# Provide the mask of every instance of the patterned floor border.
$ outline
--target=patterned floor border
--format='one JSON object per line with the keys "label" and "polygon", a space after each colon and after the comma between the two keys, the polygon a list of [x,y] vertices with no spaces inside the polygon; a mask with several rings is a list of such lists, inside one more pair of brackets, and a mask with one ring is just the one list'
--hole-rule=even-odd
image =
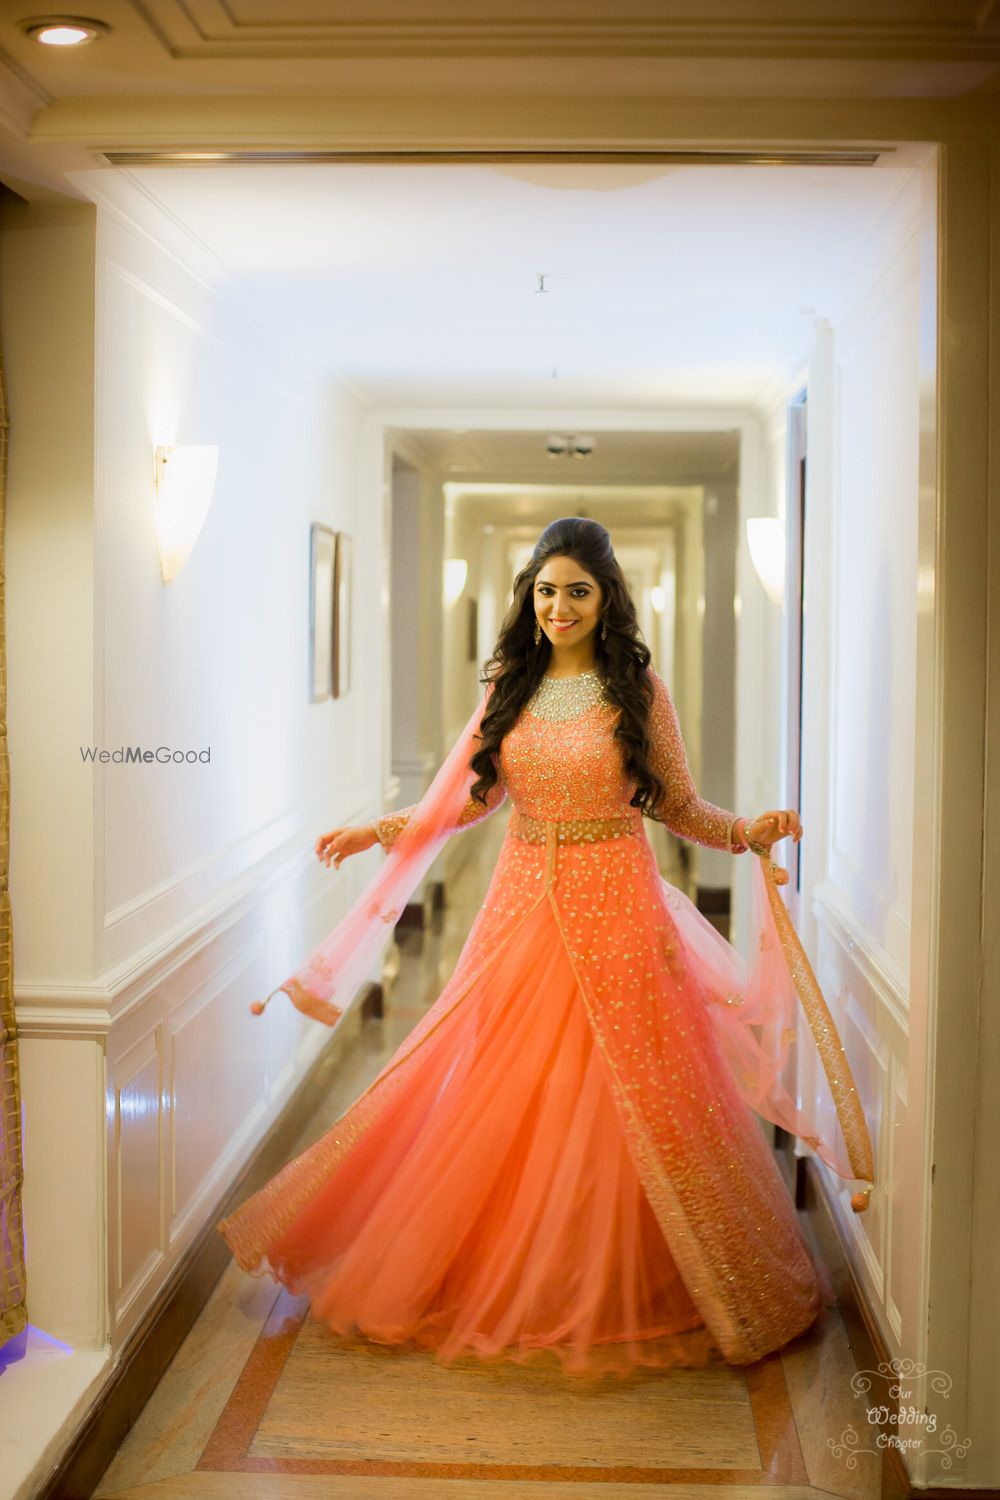
{"label": "patterned floor border", "polygon": [[454,1480],[479,1479],[597,1483],[675,1483],[739,1486],[774,1486],[807,1485],[809,1481],[780,1357],[775,1354],[753,1365],[739,1367],[746,1386],[761,1461],[758,1468],[703,1468],[624,1465],[492,1464],[255,1456],[250,1453],[254,1438],[307,1317],[308,1298],[294,1296],[282,1288],[196,1467],[198,1471],[353,1476],[383,1476]]}

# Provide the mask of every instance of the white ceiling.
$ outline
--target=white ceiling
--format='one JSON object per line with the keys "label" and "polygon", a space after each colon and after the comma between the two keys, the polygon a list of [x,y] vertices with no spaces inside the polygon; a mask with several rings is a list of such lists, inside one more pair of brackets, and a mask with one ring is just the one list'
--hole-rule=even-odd
{"label": "white ceiling", "polygon": [[[617,486],[644,487],[734,483],[739,469],[739,434],[737,430],[665,431],[601,431],[584,434],[594,440],[591,456],[579,459],[567,454],[551,459],[546,451],[547,432],[494,429],[442,430],[407,431],[407,451],[446,482],[474,488],[487,475],[490,483],[532,489],[557,486],[580,498],[597,486],[605,497]],[[576,431],[557,424],[555,432],[567,436]]]}
{"label": "white ceiling", "polygon": [[80,188],[99,190],[111,170],[125,174],[126,182],[202,245],[297,346],[310,349],[328,372],[347,376],[384,404],[627,408],[758,405],[807,349],[814,319],[834,316],[856,253],[907,174],[884,156],[876,167],[368,165],[107,168],[73,176]]}

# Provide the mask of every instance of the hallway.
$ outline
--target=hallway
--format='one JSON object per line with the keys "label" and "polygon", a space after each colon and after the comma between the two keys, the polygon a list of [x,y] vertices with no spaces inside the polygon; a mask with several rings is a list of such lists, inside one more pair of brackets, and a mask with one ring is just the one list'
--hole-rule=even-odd
{"label": "hallway", "polygon": [[[193,1500],[226,1496],[376,1500],[622,1500],[628,1496],[742,1500],[764,1489],[777,1500],[799,1500],[811,1493],[878,1500],[882,1459],[862,1452],[855,1472],[828,1449],[827,1436],[859,1422],[850,1382],[856,1366],[838,1310],[780,1353],[742,1371],[723,1366],[640,1376],[623,1388],[611,1384],[589,1393],[564,1384],[555,1368],[480,1364],[470,1358],[446,1370],[424,1353],[388,1350],[333,1339],[306,1315],[306,1304],[267,1278],[253,1279],[231,1261],[202,1313],[94,1493],[123,1500]],[[358,1041],[337,1070],[323,1104],[303,1125],[292,1155],[322,1133],[376,1074],[433,999],[440,975],[451,969],[489,878],[505,820],[500,816],[461,836],[471,850],[440,921],[426,933],[400,932],[401,963],[383,1019],[367,1018]]]}
{"label": "hallway", "polygon": [[[634,0],[361,0],[94,0],[93,16],[45,17],[0,0],[0,1362],[0,1500],[112,1497],[547,1497],[818,1495],[884,1500],[1000,1497],[998,1226],[1000,1093],[1000,725],[1000,0]],[[598,651],[624,675],[644,653],[671,693],[694,787],[728,827],[791,808],[804,837],[779,845],[781,941],[759,933],[760,865],[729,838],[645,819],[654,859],[611,884],[618,756],[588,725],[538,732],[520,773],[561,804],[518,807],[530,836],[491,910],[509,917],[556,865],[561,823],[581,823],[569,958],[540,919],[497,941],[454,1028],[433,1025],[440,1050],[316,1211],[317,1244],[365,1223],[329,1278],[348,1306],[385,1305],[460,1288],[474,1340],[489,1334],[476,1292],[499,1265],[497,1320],[572,1304],[592,1258],[597,1315],[655,1304],[675,1272],[737,1331],[761,1305],[742,1296],[741,1259],[778,1323],[811,1294],[796,1226],[831,1272],[839,1299],[822,1321],[756,1365],[676,1369],[585,1392],[546,1366],[438,1365],[429,1353],[338,1345],[289,1292],[228,1262],[217,1218],[347,1111],[446,990],[482,902],[508,812],[449,840],[420,886],[376,911],[366,892],[391,862],[366,833],[343,871],[316,860],[320,830],[370,827],[422,799],[469,716],[498,639],[518,690],[546,666],[519,586],[544,530],[570,517],[614,546]],[[711,1049],[690,1049],[671,987],[684,960],[664,928],[655,865],[702,913],[697,953],[765,962],[784,951],[801,1005],[748,1020],[736,977],[715,986],[740,1036],[710,1104],[684,1077]],[[322,1015],[327,940],[347,917],[350,997]],[[763,1136],[716,1105],[733,1086],[762,1106],[768,1086],[788,1099]],[[389,1139],[421,1169],[379,1196],[379,1149]],[[607,1053],[632,1157],[609,1128],[597,1050]],[[578,970],[605,967],[587,1017],[573,1003]],[[537,1168],[520,1194],[500,1170],[517,1147]],[[824,1146],[850,1113],[850,1179]],[[354,1120],[305,1162],[302,1178],[353,1141]],[[586,642],[583,618],[551,622],[552,643]],[[478,1045],[464,1073],[446,1049],[468,1032]],[[300,1218],[288,1178],[269,1205]],[[571,613],[595,607],[564,578]]]}

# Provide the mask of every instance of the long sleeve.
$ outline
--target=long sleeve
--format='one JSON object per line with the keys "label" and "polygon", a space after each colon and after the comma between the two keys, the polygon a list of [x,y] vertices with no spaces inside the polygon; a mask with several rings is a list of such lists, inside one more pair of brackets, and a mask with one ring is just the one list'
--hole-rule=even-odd
{"label": "long sleeve", "polygon": [[746,852],[742,846],[733,846],[733,834],[738,815],[709,802],[699,796],[692,778],[675,707],[666,685],[660,676],[650,668],[649,673],[654,685],[654,694],[649,717],[647,759],[665,785],[665,792],[654,815],[655,819],[680,836],[708,847],[739,853]]}
{"label": "long sleeve", "polygon": [[[507,789],[501,774],[486,796],[486,806],[470,796],[456,822],[448,832],[453,833],[474,825],[489,816],[501,806],[507,797]],[[412,804],[404,808],[383,816],[372,825],[379,841],[385,849],[390,849],[418,804]]]}

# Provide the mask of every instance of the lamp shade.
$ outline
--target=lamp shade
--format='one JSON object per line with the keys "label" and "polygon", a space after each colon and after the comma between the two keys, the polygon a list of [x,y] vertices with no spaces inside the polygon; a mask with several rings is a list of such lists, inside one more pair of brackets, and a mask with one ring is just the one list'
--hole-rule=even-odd
{"label": "lamp shade", "polygon": [[785,580],[785,539],[783,523],[779,518],[769,517],[747,518],[746,526],[749,549],[754,567],[767,594],[777,605],[782,606],[784,602]]}
{"label": "lamp shade", "polygon": [[158,446],[155,451],[156,530],[162,577],[165,584],[175,577],[190,555],[205,521],[213,496],[218,460],[219,447],[211,445]]}
{"label": "lamp shade", "polygon": [[455,604],[463,592],[466,583],[468,572],[468,564],[466,559],[454,558],[447,558],[444,563],[443,586],[443,594],[445,606],[449,608]]}

